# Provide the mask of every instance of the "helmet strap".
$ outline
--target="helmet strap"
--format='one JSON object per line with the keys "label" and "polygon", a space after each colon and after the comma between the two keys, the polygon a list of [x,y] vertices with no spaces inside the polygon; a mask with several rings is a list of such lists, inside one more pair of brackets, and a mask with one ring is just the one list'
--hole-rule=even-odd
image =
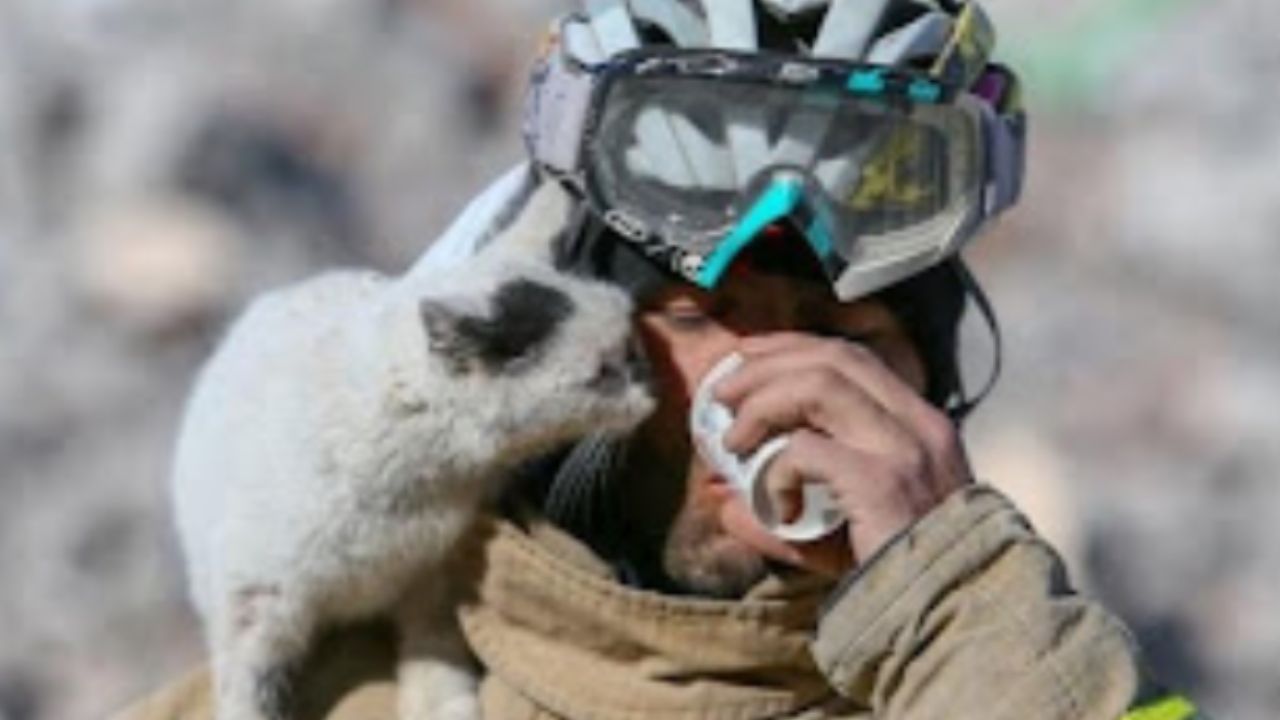
{"label": "helmet strap", "polygon": [[972,298],[987,325],[992,337],[994,353],[990,375],[980,391],[975,396],[969,396],[964,386],[963,371],[957,371],[957,389],[954,397],[946,409],[947,413],[957,425],[962,424],[972,412],[993,390],[1003,372],[1003,346],[1001,330],[995,310],[987,295],[964,262],[956,258],[953,263],[958,277],[968,296]]}

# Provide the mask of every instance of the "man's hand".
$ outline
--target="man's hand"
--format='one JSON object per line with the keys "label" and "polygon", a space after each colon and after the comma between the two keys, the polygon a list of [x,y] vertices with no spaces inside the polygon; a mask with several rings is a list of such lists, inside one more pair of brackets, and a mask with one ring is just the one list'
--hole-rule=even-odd
{"label": "man's hand", "polygon": [[[726,446],[735,453],[748,454],[769,437],[791,432],[791,442],[766,471],[766,486],[782,515],[789,520],[797,513],[804,481],[826,483],[849,520],[847,540],[854,564],[865,560],[943,501],[949,494],[971,481],[970,470],[955,426],[947,416],[933,407],[866,348],[850,342],[797,334],[779,334],[745,339],[739,349],[747,362],[717,388],[717,398],[733,409],[737,417],[726,437]],[[848,563],[833,562],[830,544],[817,543],[811,547],[799,546],[785,558],[829,575]]]}

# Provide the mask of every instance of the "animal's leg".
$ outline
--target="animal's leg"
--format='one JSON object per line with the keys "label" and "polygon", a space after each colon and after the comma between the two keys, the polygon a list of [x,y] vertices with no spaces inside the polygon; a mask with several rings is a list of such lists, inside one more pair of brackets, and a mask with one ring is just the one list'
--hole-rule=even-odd
{"label": "animal's leg", "polygon": [[428,588],[411,592],[401,604],[397,614],[400,634],[400,660],[398,670],[400,720],[479,720],[480,714],[477,698],[477,664],[465,641],[454,615],[455,605],[443,590]]}
{"label": "animal's leg", "polygon": [[275,586],[252,586],[239,589],[228,596],[216,623],[214,656],[217,696],[216,717],[220,720],[291,720],[294,716],[296,675],[303,661],[314,630],[312,614]]}

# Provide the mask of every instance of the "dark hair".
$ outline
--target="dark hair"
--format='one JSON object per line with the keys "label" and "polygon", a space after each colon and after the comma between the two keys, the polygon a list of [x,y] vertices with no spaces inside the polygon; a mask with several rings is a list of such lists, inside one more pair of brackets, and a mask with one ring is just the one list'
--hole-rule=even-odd
{"label": "dark hair", "polygon": [[920,355],[926,370],[926,398],[937,407],[947,409],[965,401],[959,362],[959,329],[968,298],[968,289],[959,260],[950,260],[881,291],[878,295],[903,325]]}

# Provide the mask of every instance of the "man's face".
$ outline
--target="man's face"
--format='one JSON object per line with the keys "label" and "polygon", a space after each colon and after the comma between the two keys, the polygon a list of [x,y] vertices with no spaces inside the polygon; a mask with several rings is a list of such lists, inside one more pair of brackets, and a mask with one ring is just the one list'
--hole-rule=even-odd
{"label": "man's face", "polygon": [[786,556],[786,547],[754,522],[745,506],[724,480],[693,451],[687,420],[692,396],[704,375],[745,337],[781,332],[800,332],[842,337],[865,345],[911,386],[922,392],[926,372],[904,328],[882,303],[873,299],[845,304],[835,301],[822,285],[788,276],[762,273],[746,266],[735,269],[714,293],[683,285],[672,285],[640,308],[638,326],[654,367],[658,409],[637,434],[626,479],[624,505],[634,524],[645,529],[646,538],[637,540],[661,545],[651,549],[669,580],[687,592],[715,597],[739,598],[762,578],[767,569],[766,555]]}

